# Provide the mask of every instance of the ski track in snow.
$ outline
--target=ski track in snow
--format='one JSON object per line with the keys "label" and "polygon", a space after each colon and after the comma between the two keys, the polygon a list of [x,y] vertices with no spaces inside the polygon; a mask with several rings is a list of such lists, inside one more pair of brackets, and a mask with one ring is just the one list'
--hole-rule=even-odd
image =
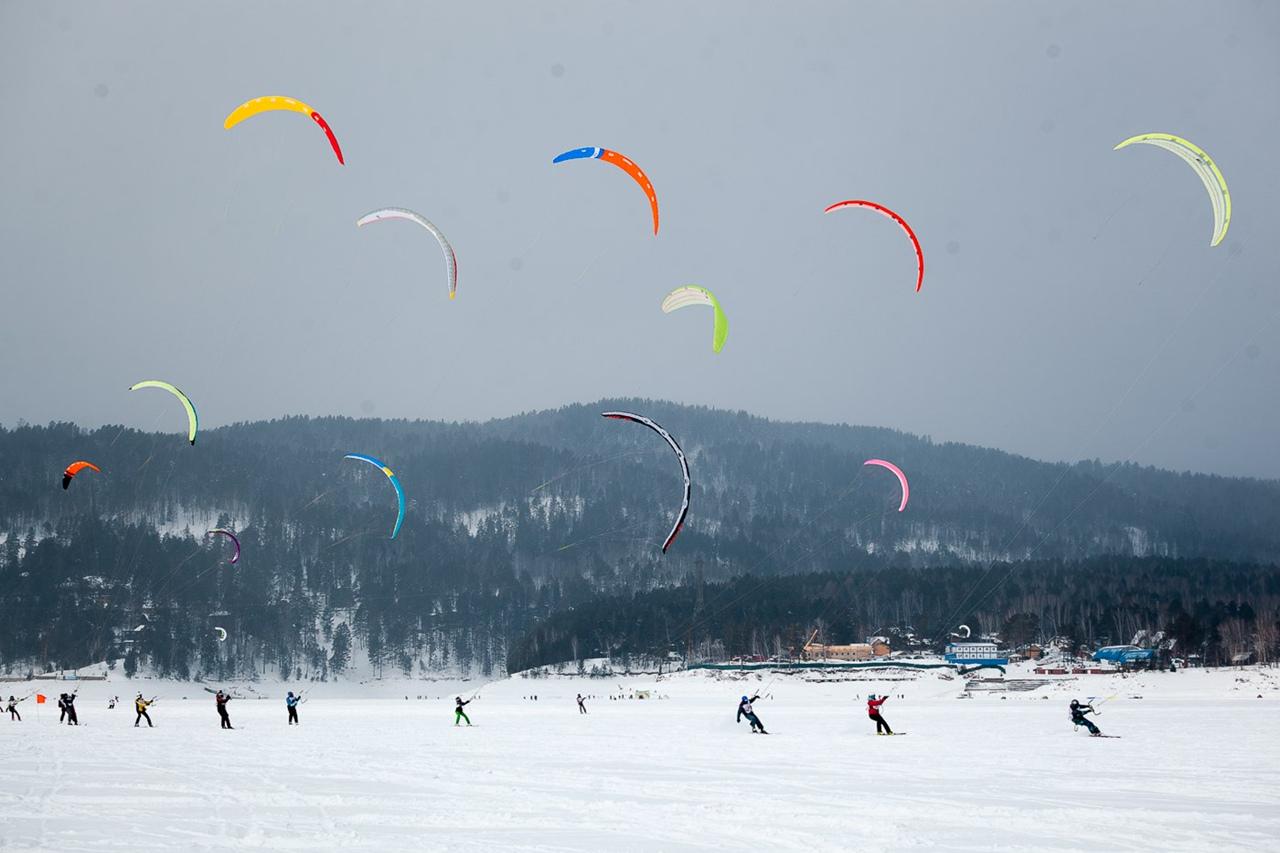
{"label": "ski track in snow", "polygon": [[[58,726],[55,708],[24,703],[22,724],[0,719],[0,746],[6,783],[0,791],[0,848],[8,850],[232,849],[593,850],[904,850],[1260,850],[1280,847],[1280,679],[1262,672],[1243,687],[1234,673],[1193,672],[1068,681],[1030,693],[956,700],[963,684],[925,676],[910,680],[809,683],[769,674],[729,677],[689,673],[663,679],[510,679],[486,685],[468,710],[476,727],[453,726],[452,696],[476,687],[425,682],[319,685],[300,709],[302,726],[286,727],[282,685],[255,685],[272,699],[241,699],[229,705],[236,731],[220,731],[212,700],[198,685],[123,681],[83,684],[77,704],[84,727]],[[1092,739],[1071,729],[1065,705],[1069,697],[1119,692],[1096,721],[1119,740]],[[738,696],[764,685],[772,695],[756,705],[771,735],[755,736],[733,720]],[[907,738],[875,738],[863,704],[868,692],[893,694],[883,713]],[[152,710],[156,729],[132,727],[134,685],[165,696]],[[654,689],[669,699],[609,701],[619,686]],[[580,716],[573,699],[578,691],[596,696]],[[122,705],[107,711],[106,696],[119,694]]]}

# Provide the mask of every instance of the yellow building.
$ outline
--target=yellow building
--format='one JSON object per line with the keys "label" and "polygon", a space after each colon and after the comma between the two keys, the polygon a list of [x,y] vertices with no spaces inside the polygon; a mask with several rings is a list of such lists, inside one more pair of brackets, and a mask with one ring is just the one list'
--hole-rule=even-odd
{"label": "yellow building", "polygon": [[872,645],[864,643],[836,645],[828,645],[817,643],[812,643],[805,648],[805,656],[810,659],[849,660],[868,660],[876,655]]}

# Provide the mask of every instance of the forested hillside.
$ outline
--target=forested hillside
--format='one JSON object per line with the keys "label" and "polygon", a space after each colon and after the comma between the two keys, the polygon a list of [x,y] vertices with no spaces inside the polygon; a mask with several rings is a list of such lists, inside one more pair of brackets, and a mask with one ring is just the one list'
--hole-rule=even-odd
{"label": "forested hillside", "polygon": [[[342,671],[501,671],[512,643],[551,614],[607,596],[731,578],[874,569],[956,568],[998,560],[1083,559],[1105,555],[1273,562],[1280,554],[1280,484],[1098,464],[1053,465],[970,446],[946,444],[881,428],[780,423],[736,413],[652,401],[610,400],[478,424],[293,417],[202,431],[194,448],[179,434],[57,424],[0,429],[0,666],[72,666],[116,656],[170,675],[251,674],[276,669],[324,678]],[[644,412],[669,429],[687,453],[693,481],[689,522],[666,556],[659,549],[680,504],[681,474],[669,447],[647,428],[599,417],[609,407]],[[409,501],[403,530],[391,541],[397,502],[385,476],[370,466],[341,458],[350,451],[378,456],[397,472]],[[899,484],[886,470],[862,466],[869,456],[894,460],[912,482],[909,508],[898,513]],[[229,566],[226,540],[203,535],[215,525],[235,529],[244,545],[240,562]],[[76,458],[94,461],[103,472],[82,471],[66,492],[58,486],[63,468]],[[229,630],[225,644],[214,639],[214,625]]]}

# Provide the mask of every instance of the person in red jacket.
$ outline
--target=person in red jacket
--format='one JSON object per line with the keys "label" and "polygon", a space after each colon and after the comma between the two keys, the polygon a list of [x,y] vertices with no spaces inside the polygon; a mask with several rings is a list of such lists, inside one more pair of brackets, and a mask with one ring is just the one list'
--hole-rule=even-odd
{"label": "person in red jacket", "polygon": [[867,703],[868,714],[870,719],[876,722],[877,734],[883,734],[892,735],[893,733],[888,723],[883,718],[880,713],[880,706],[887,700],[888,695],[877,699],[875,694],[871,694]]}

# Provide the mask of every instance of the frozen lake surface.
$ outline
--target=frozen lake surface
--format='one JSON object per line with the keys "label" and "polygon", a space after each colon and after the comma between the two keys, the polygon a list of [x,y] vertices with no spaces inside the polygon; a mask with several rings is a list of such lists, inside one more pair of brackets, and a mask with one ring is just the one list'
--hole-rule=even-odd
{"label": "frozen lake surface", "polygon": [[[235,731],[220,731],[212,697],[193,684],[122,680],[84,685],[77,702],[84,727],[58,726],[56,706],[22,703],[23,723],[0,720],[0,848],[78,850],[150,849],[659,850],[781,849],[800,850],[1280,850],[1280,676],[1256,670],[1083,677],[1024,693],[959,695],[964,682],[927,675],[818,684],[770,674],[728,678],[690,672],[658,681],[650,677],[511,679],[484,685],[469,710],[475,727],[453,727],[452,696],[476,691],[477,684],[418,682],[320,685],[301,708],[301,727],[287,728],[282,685],[236,685],[269,698],[245,698],[230,704]],[[1115,739],[1091,739],[1068,722],[1068,699],[1112,695],[1096,722]],[[772,734],[758,737],[733,721],[738,697],[754,688],[768,688],[756,709]],[[892,694],[884,715],[905,737],[874,737],[863,705],[868,692]],[[163,697],[152,711],[155,729],[133,728],[132,697],[138,689]],[[609,700],[647,688],[666,698]],[[576,710],[576,693],[592,694],[585,717]],[[22,695],[29,686],[8,683],[0,689]],[[108,695],[121,695],[122,706],[107,711]]]}

